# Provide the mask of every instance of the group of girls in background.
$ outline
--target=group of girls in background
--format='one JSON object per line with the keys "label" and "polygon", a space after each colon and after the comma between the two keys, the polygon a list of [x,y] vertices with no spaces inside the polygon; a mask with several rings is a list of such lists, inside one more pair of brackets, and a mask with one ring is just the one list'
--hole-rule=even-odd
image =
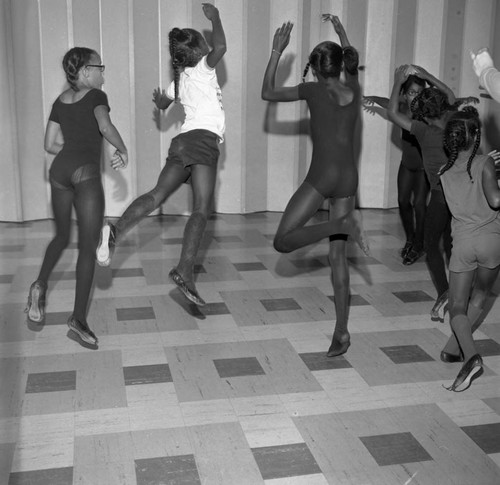
{"label": "group of girls in background", "polygon": [[[430,313],[433,319],[443,319],[445,308],[449,307],[452,334],[440,355],[443,362],[465,362],[450,390],[464,391],[482,371],[482,361],[471,334],[479,325],[484,303],[500,269],[500,195],[492,157],[478,154],[482,126],[475,108],[468,106],[459,111],[460,104],[478,101],[474,98],[456,100],[452,90],[421,67],[407,64],[396,69],[391,97],[362,96],[358,76],[359,52],[350,45],[344,28],[336,15],[324,14],[322,20],[331,23],[341,42],[322,41],[310,53],[302,84],[287,87],[277,86],[275,80],[281,55],[289,43],[293,25],[288,21],[276,30],[262,85],[262,99],[272,102],[306,101],[309,108],[313,154],[307,175],[286,206],[274,239],[275,250],[287,253],[329,237],[329,253],[337,318],[328,354],[329,358],[344,354],[350,346],[348,316],[350,292],[346,242],[350,235],[367,255],[369,248],[355,203],[358,186],[355,134],[362,104],[369,110],[375,103],[386,109],[389,120],[402,129],[402,158],[398,176],[398,202],[407,242],[401,250],[402,264],[411,265],[425,253],[438,298]],[[225,116],[215,68],[226,52],[226,39],[217,7],[201,4],[206,17],[212,24],[212,47],[197,30],[173,28],[168,37],[174,78],[167,90],[154,89],[153,102],[162,111],[175,102],[181,102],[186,116],[179,135],[172,139],[167,160],[154,189],[134,200],[116,222],[103,224],[104,199],[99,167],[102,136],[117,149],[110,163],[116,169],[127,166],[127,149],[110,119],[106,95],[101,91],[104,67],[98,54],[88,48],[71,48],[62,62],[70,87],[55,100],[46,130],[45,149],[56,156],[51,168],[51,184],[56,233],[48,248],[38,277],[30,287],[27,310],[30,321],[43,322],[48,278],[69,240],[71,211],[74,204],[79,226],[79,253],[77,262],[75,307],[67,325],[84,344],[96,347],[98,340],[86,321],[89,297],[94,272],[94,254],[101,265],[109,265],[117,242],[132,227],[158,207],[187,180],[192,186],[193,209],[185,227],[179,264],[168,274],[187,299],[199,306],[206,304],[194,285],[194,265],[212,206],[220,144],[224,140]],[[487,70],[482,83],[494,83],[487,50],[472,55],[476,72]],[[329,221],[307,224],[327,199],[329,204]],[[449,262],[450,279],[449,284],[440,240]],[[305,82],[310,69],[315,81]]]}

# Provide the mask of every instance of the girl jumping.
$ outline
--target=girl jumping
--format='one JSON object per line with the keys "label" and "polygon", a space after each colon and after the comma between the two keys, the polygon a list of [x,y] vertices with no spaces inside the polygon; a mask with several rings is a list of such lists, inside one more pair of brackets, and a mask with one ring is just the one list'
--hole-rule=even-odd
{"label": "girl jumping", "polygon": [[[304,79],[310,67],[317,82],[307,82],[291,87],[275,87],[275,78],[279,59],[289,42],[293,25],[287,21],[275,32],[271,54],[263,79],[262,98],[270,102],[306,100],[309,108],[313,151],[311,163],[307,176],[287,205],[274,238],[274,246],[277,251],[287,253],[331,236],[330,255],[337,319],[331,345],[327,355],[331,357],[344,354],[350,345],[350,335],[347,328],[349,297],[349,274],[346,255],[346,238],[338,235],[352,235],[365,253],[369,253],[368,245],[364,237],[359,216],[355,211],[355,197],[358,185],[358,176],[353,146],[355,127],[359,117],[361,93],[358,77],[358,53],[349,43],[344,29],[338,17],[325,13],[322,21],[331,21],[342,45],[328,41],[318,44],[311,53],[304,74]],[[330,217],[328,222],[305,226],[322,205],[325,199],[329,199]],[[345,76],[345,83],[339,79],[342,72]]]}
{"label": "girl jumping", "polygon": [[193,196],[193,209],[184,230],[182,248],[179,263],[168,275],[189,300],[198,305],[205,305],[194,284],[194,264],[212,207],[219,153],[218,143],[222,142],[225,129],[225,117],[222,105],[221,91],[217,79],[215,68],[226,52],[226,40],[218,9],[205,2],[202,6],[206,18],[212,22],[212,50],[201,33],[189,28],[173,28],[169,34],[169,45],[174,77],[166,93],[158,88],[153,93],[153,101],[159,109],[165,110],[174,102],[180,101],[185,111],[185,119],[179,135],[172,139],[165,165],[159,176],[156,186],[152,190],[133,201],[115,224],[108,223],[103,227],[100,244],[97,253],[97,261],[102,266],[109,265],[115,245],[128,230],[157,208],[184,183],[190,179]]}

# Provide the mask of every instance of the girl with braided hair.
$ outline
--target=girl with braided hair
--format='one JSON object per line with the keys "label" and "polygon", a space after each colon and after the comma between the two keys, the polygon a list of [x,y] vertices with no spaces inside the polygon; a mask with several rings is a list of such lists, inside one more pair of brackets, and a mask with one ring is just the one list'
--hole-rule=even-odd
{"label": "girl with braided hair", "polygon": [[410,132],[417,140],[421,149],[424,168],[429,182],[431,193],[425,216],[424,227],[424,247],[427,265],[438,296],[436,301],[431,311],[431,320],[443,320],[448,297],[448,281],[441,243],[443,241],[444,251],[449,259],[451,252],[451,238],[450,227],[451,215],[447,206],[439,179],[438,173],[446,158],[442,141],[443,131],[447,121],[452,112],[456,110],[455,104],[456,100],[451,90],[441,82],[440,88],[432,87],[425,88],[413,100],[410,106],[411,116],[399,111],[399,99],[401,88],[409,75],[417,75],[425,79],[426,75],[424,70],[415,66],[402,65],[396,69],[387,113],[390,120],[401,128]]}
{"label": "girl with braided hair", "polygon": [[[287,204],[274,239],[274,246],[277,251],[287,253],[330,236],[330,247],[329,258],[332,271],[337,319],[328,356],[333,357],[345,353],[350,345],[350,335],[347,328],[349,300],[349,274],[346,255],[346,235],[352,235],[365,253],[369,253],[368,244],[364,237],[359,215],[355,210],[355,197],[358,185],[358,175],[353,147],[354,134],[360,111],[361,91],[358,79],[358,53],[349,43],[344,29],[338,17],[324,13],[322,21],[331,21],[342,45],[328,41],[318,44],[311,53],[304,74],[304,79],[310,67],[317,82],[307,82],[291,87],[275,87],[275,77],[280,56],[288,44],[293,25],[289,22],[283,24],[275,33],[270,57],[263,80],[262,99],[273,102],[306,100],[309,108],[313,151],[311,163],[306,178]],[[322,205],[325,199],[329,199],[330,217],[328,222],[305,226]],[[345,77],[345,81],[340,81],[341,72]]]}
{"label": "girl with braided hair", "polygon": [[169,47],[174,74],[174,78],[166,92],[156,88],[153,93],[153,101],[159,109],[165,110],[174,102],[180,102],[184,108],[185,119],[181,127],[181,133],[172,139],[165,165],[160,174],[156,185],[152,190],[134,200],[115,224],[108,223],[102,228],[101,242],[97,251],[97,262],[103,266],[108,266],[116,243],[126,232],[159,206],[184,183],[190,180],[193,196],[193,209],[184,230],[181,254],[178,266],[170,271],[169,276],[187,299],[202,307],[206,303],[197,292],[194,282],[194,264],[212,206],[216,179],[219,150],[218,144],[222,142],[225,129],[225,117],[222,105],[221,91],[217,79],[215,68],[226,52],[226,41],[218,9],[211,4],[203,3],[202,7],[206,18],[212,22],[212,50],[200,32],[189,28],[173,28],[169,34]]}
{"label": "girl with braided hair", "polygon": [[95,251],[97,247],[104,214],[104,196],[100,170],[101,151],[103,137],[117,149],[110,162],[113,169],[125,168],[128,161],[127,150],[118,131],[112,123],[109,114],[110,110],[106,94],[101,90],[104,80],[104,66],[98,53],[90,48],[74,47],[65,54],[62,64],[69,87],[53,103],[45,134],[45,150],[55,156],[49,172],[52,206],[56,230],[55,236],[49,244],[37,279],[30,287],[26,311],[30,320],[37,323],[44,321],[47,284],[48,279],[70,239],[71,215],[74,206],[78,223],[78,257],[76,265],[76,284],[74,310],[67,323],[71,331],[77,335],[82,344],[95,348],[99,339],[90,329],[86,320],[89,299],[95,268]]}
{"label": "girl with braided hair", "polygon": [[500,270],[500,192],[495,171],[494,159],[489,155],[479,155],[478,150],[481,139],[481,124],[475,107],[466,107],[461,111],[453,114],[446,125],[444,133],[444,145],[449,159],[439,172],[445,196],[452,215],[452,225],[453,247],[449,265],[450,277],[449,302],[450,306],[450,322],[453,333],[441,353],[442,359],[446,362],[465,362],[453,384],[446,389],[457,392],[467,389],[475,378],[482,372],[482,360],[476,349],[472,334],[479,326],[485,302]]}

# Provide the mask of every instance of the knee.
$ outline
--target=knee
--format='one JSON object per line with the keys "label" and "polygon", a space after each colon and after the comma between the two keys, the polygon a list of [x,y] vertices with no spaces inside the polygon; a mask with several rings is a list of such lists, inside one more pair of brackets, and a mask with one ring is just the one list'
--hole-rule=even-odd
{"label": "knee", "polygon": [[410,207],[411,206],[409,198],[405,196],[399,196],[398,199],[398,204],[399,208],[401,208],[405,209]]}
{"label": "knee", "polygon": [[282,237],[275,237],[273,242],[273,246],[276,251],[280,253],[290,253],[291,249],[287,247]]}
{"label": "knee", "polygon": [[61,232],[57,231],[55,236],[53,240],[53,243],[63,249],[67,248],[70,242],[70,235],[69,231],[65,231]]}

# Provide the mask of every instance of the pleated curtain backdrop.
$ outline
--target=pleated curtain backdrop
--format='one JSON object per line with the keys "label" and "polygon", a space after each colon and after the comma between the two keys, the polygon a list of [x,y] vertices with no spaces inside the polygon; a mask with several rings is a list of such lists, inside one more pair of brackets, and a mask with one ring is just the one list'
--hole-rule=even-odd
{"label": "pleated curtain backdrop", "polygon": [[[480,95],[478,83],[471,67],[468,50],[489,46],[498,66],[500,62],[500,35],[494,28],[500,24],[499,0],[216,0],[227,36],[228,51],[217,71],[222,90],[227,125],[226,140],[222,146],[215,204],[215,211],[226,213],[245,213],[259,211],[281,211],[305,176],[311,155],[307,107],[302,102],[271,104],[260,100],[260,88],[275,29],[284,21],[291,20],[294,24],[291,42],[281,60],[278,83],[299,84],[309,52],[322,39],[338,40],[331,25],[321,23],[321,12],[338,14],[346,28],[351,43],[359,49],[362,66],[361,80],[366,94],[389,96],[395,66],[405,63],[419,64],[449,84],[457,95]],[[61,62],[64,53],[73,46],[86,46],[99,51],[106,66],[104,89],[109,97],[112,119],[122,134],[129,149],[130,163],[126,170],[115,173],[109,166],[107,153],[103,158],[107,216],[118,216],[135,197],[153,186],[164,163],[170,140],[178,132],[183,112],[177,105],[160,115],[154,111],[151,100],[154,87],[166,88],[171,79],[168,49],[168,31],[176,25],[210,32],[210,24],[203,15],[200,0],[0,0],[0,140],[2,148],[0,186],[0,220],[18,222],[52,217],[47,173],[52,159],[43,149],[44,130],[52,103],[65,86]],[[359,202],[362,207],[388,208],[397,206],[396,176],[399,163],[398,132],[382,117],[363,113],[359,152],[360,187]],[[489,124],[484,146],[499,146],[500,107],[484,96],[478,109]],[[184,186],[161,209],[161,213],[184,214],[190,211],[190,187]]]}

